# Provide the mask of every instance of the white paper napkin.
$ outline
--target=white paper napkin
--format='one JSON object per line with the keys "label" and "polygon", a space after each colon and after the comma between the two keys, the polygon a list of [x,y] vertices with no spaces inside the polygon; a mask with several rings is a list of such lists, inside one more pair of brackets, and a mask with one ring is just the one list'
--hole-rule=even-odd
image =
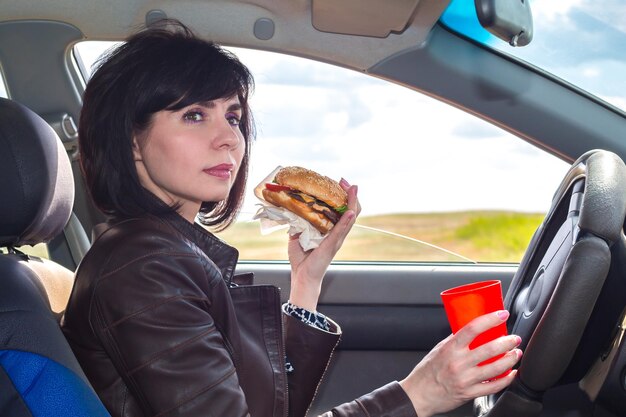
{"label": "white paper napkin", "polygon": [[318,247],[325,237],[314,227],[307,221],[286,209],[272,205],[263,198],[262,191],[265,187],[265,184],[272,182],[276,174],[283,167],[279,166],[274,170],[254,188],[254,192],[255,196],[260,199],[262,203],[253,218],[260,220],[261,234],[266,235],[278,229],[289,228],[288,233],[292,236],[300,233],[299,242],[303,250],[307,251]]}

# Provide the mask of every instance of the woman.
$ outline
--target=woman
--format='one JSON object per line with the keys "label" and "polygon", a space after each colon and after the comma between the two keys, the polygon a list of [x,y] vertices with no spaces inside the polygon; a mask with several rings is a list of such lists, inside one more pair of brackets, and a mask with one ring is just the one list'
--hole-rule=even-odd
{"label": "woman", "polygon": [[[100,235],[80,265],[62,328],[93,386],[113,416],[304,416],[341,334],[337,324],[315,311],[324,273],[360,213],[356,186],[340,181],[348,196],[348,210],[317,249],[305,253],[293,238],[287,248],[292,269],[289,302],[280,307],[278,289],[273,287],[236,285],[249,277],[234,276],[238,253],[194,222],[198,218],[204,224],[224,229],[233,221],[241,204],[254,128],[247,98],[253,82],[248,70],[233,56],[217,46],[197,38],[180,23],[169,22],[135,34],[101,63],[86,87],[80,121],[81,165],[93,202],[110,217],[107,229]],[[428,416],[449,410],[474,397],[499,391],[511,383],[515,373],[491,382],[484,382],[512,367],[520,359],[519,338],[511,335],[470,351],[467,345],[480,333],[505,321],[509,314],[503,311],[481,317],[456,334],[443,341],[401,382],[393,382],[361,398],[333,409],[327,416]],[[502,359],[480,368],[475,365],[499,353],[507,353]]]}

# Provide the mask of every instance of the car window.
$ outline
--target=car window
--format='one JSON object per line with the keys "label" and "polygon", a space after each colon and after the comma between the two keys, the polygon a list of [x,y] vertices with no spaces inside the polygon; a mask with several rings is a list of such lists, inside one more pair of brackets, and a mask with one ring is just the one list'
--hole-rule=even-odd
{"label": "car window", "polygon": [[[32,246],[28,245],[17,247],[16,249],[21,252],[31,256],[42,258],[49,259],[49,254],[47,244],[42,243]],[[5,248],[0,248],[0,253],[8,253],[8,250]]]}
{"label": "car window", "polygon": [[4,98],[8,98],[8,94],[2,71],[2,68],[0,64],[0,97]]}
{"label": "car window", "polygon": [[[344,261],[407,262],[519,262],[532,235],[550,205],[552,195],[568,166],[565,162],[482,120],[413,90],[350,70],[302,58],[267,52],[231,48],[253,72],[256,84],[251,104],[257,128],[257,137],[253,145],[247,197],[237,223],[217,235],[240,249],[240,260],[286,260],[286,229],[262,235],[259,220],[253,220],[261,202],[251,192],[277,166],[304,166],[337,180],[343,178],[358,186],[362,213],[336,259]],[[111,44],[90,45],[82,42],[77,50],[88,72],[94,58]],[[89,49],[90,62],[82,49]]]}

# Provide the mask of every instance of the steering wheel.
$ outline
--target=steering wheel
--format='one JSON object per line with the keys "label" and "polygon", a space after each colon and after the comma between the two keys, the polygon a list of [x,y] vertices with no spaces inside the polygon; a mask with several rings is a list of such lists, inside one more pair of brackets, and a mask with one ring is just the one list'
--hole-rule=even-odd
{"label": "steering wheel", "polygon": [[615,303],[608,285],[611,270],[619,257],[623,257],[624,247],[623,227],[626,215],[626,167],[621,159],[610,151],[594,150],[584,154],[572,165],[554,196],[551,208],[533,237],[505,297],[505,307],[510,311],[509,334],[520,335],[524,352],[515,380],[507,389],[496,395],[478,398],[473,402],[476,417],[530,417],[539,415],[542,409],[542,395],[548,389],[561,383],[580,380],[600,354],[604,344],[608,339],[624,305],[619,299],[619,309],[604,305],[606,301],[614,307]]}

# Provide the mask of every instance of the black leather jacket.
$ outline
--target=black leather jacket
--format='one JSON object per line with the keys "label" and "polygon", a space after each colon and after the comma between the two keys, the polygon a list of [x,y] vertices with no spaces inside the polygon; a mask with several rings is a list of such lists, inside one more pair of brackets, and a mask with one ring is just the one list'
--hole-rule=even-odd
{"label": "black leather jacket", "polygon": [[[305,415],[339,338],[340,331],[332,321],[333,331],[327,333],[281,313],[279,290],[272,286],[237,286],[232,281],[238,253],[198,225],[193,225],[174,214],[163,218],[143,218],[124,220],[112,226],[99,237],[80,264],[62,328],[89,380],[113,416],[208,416],[299,417]],[[392,383],[368,395],[332,410],[327,416],[364,416],[414,417],[415,413],[407,396],[397,383]],[[285,370],[286,355],[296,370],[287,377]]]}

